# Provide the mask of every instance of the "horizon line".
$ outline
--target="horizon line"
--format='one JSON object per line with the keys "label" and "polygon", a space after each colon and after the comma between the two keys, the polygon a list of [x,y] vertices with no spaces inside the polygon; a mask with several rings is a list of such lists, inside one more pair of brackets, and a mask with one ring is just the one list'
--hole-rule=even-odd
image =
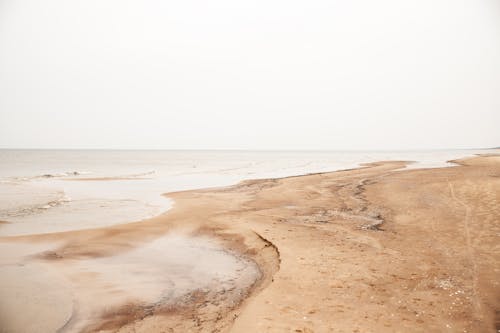
{"label": "horizon line", "polygon": [[15,148],[0,147],[0,150],[13,150],[36,151],[173,151],[187,151],[200,152],[204,151],[209,152],[376,152],[381,152],[388,151],[386,152],[403,151],[432,151],[455,150],[493,150],[500,149],[500,145],[496,147],[456,148],[406,148],[384,149],[376,148],[378,149],[236,149],[214,148],[21,148],[13,147]]}

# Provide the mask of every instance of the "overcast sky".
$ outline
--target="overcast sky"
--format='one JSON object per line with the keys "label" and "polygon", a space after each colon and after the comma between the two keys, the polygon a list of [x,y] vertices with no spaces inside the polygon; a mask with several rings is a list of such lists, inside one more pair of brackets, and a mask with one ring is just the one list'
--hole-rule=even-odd
{"label": "overcast sky", "polygon": [[0,147],[9,148],[292,149],[400,149],[500,147],[500,0],[383,0],[325,1],[260,0],[246,1],[224,0],[132,0],[0,0]]}

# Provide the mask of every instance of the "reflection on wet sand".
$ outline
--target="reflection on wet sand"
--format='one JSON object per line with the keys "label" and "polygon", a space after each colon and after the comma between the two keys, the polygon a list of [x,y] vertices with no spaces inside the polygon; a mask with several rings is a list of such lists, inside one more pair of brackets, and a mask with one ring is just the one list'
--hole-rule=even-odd
{"label": "reflection on wet sand", "polygon": [[[166,235],[117,255],[65,259],[57,255],[55,251],[42,251],[55,246],[16,244],[1,244],[0,250],[3,254],[1,259],[2,273],[0,280],[0,292],[2,296],[0,311],[3,329],[9,332],[77,332],[91,330],[109,313],[116,313],[125,305],[132,309],[142,309],[165,308],[179,301],[184,297],[195,292],[216,294],[231,290],[235,290],[244,295],[260,276],[260,271],[254,262],[226,250],[214,240],[208,237],[184,235],[176,233]],[[30,318],[30,325],[26,326],[25,319],[28,313]]]}

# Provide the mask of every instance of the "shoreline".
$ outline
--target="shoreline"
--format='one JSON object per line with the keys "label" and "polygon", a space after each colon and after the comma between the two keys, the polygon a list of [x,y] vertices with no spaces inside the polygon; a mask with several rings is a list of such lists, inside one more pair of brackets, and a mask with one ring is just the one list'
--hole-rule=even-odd
{"label": "shoreline", "polygon": [[[407,165],[407,169],[450,166],[445,161],[486,151],[445,150],[440,153],[436,151],[404,152],[346,152],[314,153],[284,152],[276,155],[276,160],[269,160],[270,156],[251,152],[231,155],[227,153],[210,157],[205,153],[160,153],[154,155],[137,152],[124,152],[113,154],[104,161],[104,166],[97,167],[82,158],[89,152],[31,152],[13,151],[6,155],[6,163],[2,167],[1,191],[4,199],[0,208],[0,220],[12,220],[13,224],[4,226],[0,231],[3,236],[54,232],[102,227],[150,218],[168,209],[170,204],[162,199],[162,193],[212,187],[229,186],[246,179],[256,179],[279,178],[321,172],[329,172],[360,167],[359,161],[371,162],[385,160],[413,160],[417,162]],[[62,200],[63,205],[53,205],[54,197],[65,192],[66,199]],[[164,159],[169,160],[173,158],[180,160],[172,165],[161,163]],[[57,164],[45,165],[48,157],[59,160]],[[116,160],[123,162],[120,168],[109,168]],[[14,205],[13,195],[22,198],[22,204]],[[28,214],[33,206],[41,206],[42,210]],[[133,167],[127,165],[127,161],[138,159],[138,163]],[[136,179],[152,174],[156,175],[151,179]],[[102,154],[96,154],[94,158],[103,158]],[[24,186],[14,186],[18,182]],[[32,161],[39,161],[34,166]]]}
{"label": "shoreline", "polygon": [[[488,230],[493,231],[500,212],[495,211],[495,193],[499,192],[500,161],[497,155],[457,159],[455,168],[406,169],[406,162],[375,162],[354,169],[272,179],[246,180],[232,186],[167,193],[176,204],[165,213],[147,220],[101,228],[40,235],[1,237],[0,243],[33,242],[63,242],[61,246],[44,253],[35,259],[49,265],[63,266],[68,262],[118,256],[174,232],[192,236],[207,235],[219,241],[224,248],[256,262],[262,275],[245,294],[229,299],[224,295],[194,294],[188,297],[188,306],[177,309],[131,305],[110,312],[121,320],[116,322],[109,313],[87,329],[103,328],[109,331],[153,331],[160,327],[174,327],[179,330],[203,331],[212,329],[240,332],[294,330],[298,332],[356,331],[376,330],[393,331],[446,330],[450,331],[479,330],[487,331],[495,326],[492,312],[499,308],[495,300],[480,290],[487,290],[494,295],[500,291],[494,283],[500,276],[492,270],[500,262],[498,256],[488,254],[488,261],[476,263],[473,272],[475,288],[471,288],[468,269],[457,267],[456,260],[464,267],[469,267],[471,259],[477,260],[476,253],[491,252],[498,238],[489,239]],[[464,208],[456,203],[449,193],[450,185],[454,190],[454,197],[469,205],[481,206],[491,201],[488,212],[481,219],[489,224],[478,236],[473,232],[475,220],[469,217],[469,239],[465,251],[460,240],[463,236],[452,222],[462,216]],[[443,311],[451,290],[464,299],[449,315]],[[473,181],[472,190],[482,193],[480,187],[490,188],[488,193],[465,198],[463,192]],[[448,254],[438,254],[431,250],[442,249],[442,243],[447,245]],[[407,254],[409,249],[400,242],[412,241],[413,251]],[[387,271],[386,260],[393,262],[393,272]],[[365,226],[370,219],[378,222],[377,226]],[[440,243],[429,243],[429,237],[439,239]],[[412,223],[417,216],[421,226]],[[481,242],[470,240],[482,236]],[[466,303],[467,296],[475,301]]]}

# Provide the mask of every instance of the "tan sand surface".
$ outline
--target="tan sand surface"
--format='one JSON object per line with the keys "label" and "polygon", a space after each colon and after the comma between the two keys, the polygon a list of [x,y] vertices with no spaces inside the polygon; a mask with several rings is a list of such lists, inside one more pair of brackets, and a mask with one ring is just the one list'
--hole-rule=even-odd
{"label": "tan sand surface", "polygon": [[[13,258],[8,255],[0,256],[0,270],[9,265],[26,265],[45,273],[43,281],[51,280],[47,276],[58,275],[52,288],[62,285],[72,291],[73,309],[87,309],[72,319],[80,325],[62,325],[60,331],[151,332],[494,332],[500,329],[500,156],[488,155],[457,161],[458,166],[449,168],[405,170],[406,162],[382,162],[368,164],[358,169],[277,179],[246,181],[231,187],[180,192],[167,194],[176,204],[165,214],[146,221],[98,229],[33,236],[0,238],[0,250],[14,244],[51,245],[33,254]],[[147,278],[162,276],[164,262],[152,257],[162,256],[162,251],[148,252],[152,244],[172,235],[186,238],[188,246],[198,247],[197,239],[208,239],[213,243],[207,250],[220,251],[229,256],[215,259],[213,265],[202,264],[187,255],[185,261],[194,261],[190,267],[205,266],[207,271],[222,271],[229,279],[212,279],[200,289],[191,286],[177,297],[155,297],[155,292],[165,291],[161,281]],[[68,299],[64,291],[50,298],[61,303],[57,318],[65,318]],[[127,285],[136,290],[142,281],[151,285],[143,299],[124,289]],[[26,300],[27,314],[40,306]],[[0,309],[9,307],[9,300],[2,299]],[[100,302],[110,302],[105,309],[95,305]],[[124,272],[115,273],[116,267],[127,267]],[[128,274],[137,274],[136,280],[129,280]],[[169,248],[168,243],[164,250],[168,258]],[[172,255],[172,261],[184,254]],[[6,283],[2,273],[0,284]],[[157,268],[149,270],[149,263]],[[112,277],[125,282],[120,284]]]}

